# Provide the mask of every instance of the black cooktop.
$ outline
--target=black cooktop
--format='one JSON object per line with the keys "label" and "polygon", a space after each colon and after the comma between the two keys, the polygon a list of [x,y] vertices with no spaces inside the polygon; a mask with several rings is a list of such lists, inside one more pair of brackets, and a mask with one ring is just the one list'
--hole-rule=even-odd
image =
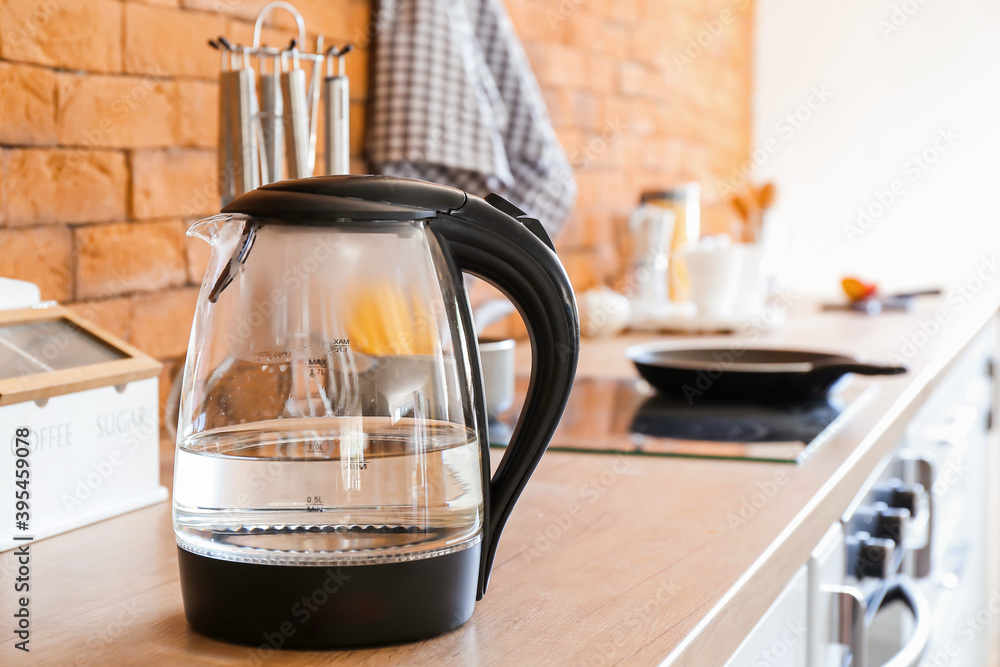
{"label": "black cooktop", "polygon": [[[575,384],[566,411],[549,448],[555,451],[563,451],[800,462],[819,447],[876,388],[870,385],[865,390],[849,385],[833,398],[780,406],[752,403],[711,403],[700,401],[695,405],[657,394],[642,380],[583,378]],[[516,408],[490,421],[490,445],[501,447],[506,445],[517,417]],[[520,378],[518,386],[520,396],[524,395],[526,381]]]}
{"label": "black cooktop", "polygon": [[656,437],[715,442],[785,442],[794,441],[811,442],[840,416],[845,406],[840,399],[813,401],[805,404],[777,407],[744,403],[726,403],[714,405],[701,401],[693,406],[681,401],[655,395],[644,401],[632,419],[630,430],[634,433]]}

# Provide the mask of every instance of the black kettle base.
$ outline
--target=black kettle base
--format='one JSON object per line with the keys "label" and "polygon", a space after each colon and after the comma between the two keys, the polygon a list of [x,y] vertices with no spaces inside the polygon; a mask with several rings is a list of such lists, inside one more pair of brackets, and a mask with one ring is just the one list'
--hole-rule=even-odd
{"label": "black kettle base", "polygon": [[226,561],[199,555],[178,548],[179,569],[186,617],[193,630],[210,637],[257,647],[261,650],[288,649],[356,648],[406,642],[427,638],[457,628],[472,616],[476,597],[481,549],[477,545],[452,554],[400,563],[335,567],[262,565]]}

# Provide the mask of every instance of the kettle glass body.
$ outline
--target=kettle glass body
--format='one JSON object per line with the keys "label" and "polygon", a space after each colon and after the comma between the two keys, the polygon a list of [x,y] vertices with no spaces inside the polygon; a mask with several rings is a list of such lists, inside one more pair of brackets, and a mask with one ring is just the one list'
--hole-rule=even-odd
{"label": "kettle glass body", "polygon": [[251,225],[255,239],[238,275],[214,300],[199,300],[188,358],[180,417],[174,497],[176,532],[183,549],[215,558],[260,564],[327,565],[385,562],[427,557],[474,546],[481,539],[483,500],[482,475],[467,350],[458,318],[458,299],[437,242],[421,222],[379,222],[331,227],[271,224],[237,214],[205,222],[218,246],[207,272],[204,290],[210,292]]}

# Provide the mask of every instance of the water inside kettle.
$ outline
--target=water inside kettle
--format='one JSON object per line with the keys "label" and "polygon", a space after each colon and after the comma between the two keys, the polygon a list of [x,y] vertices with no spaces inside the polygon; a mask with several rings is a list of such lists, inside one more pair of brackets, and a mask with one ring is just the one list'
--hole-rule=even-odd
{"label": "water inside kettle", "polygon": [[442,555],[478,543],[482,523],[481,472],[477,434],[464,426],[448,422],[413,418],[361,417],[314,417],[242,424],[199,433],[180,442],[177,452],[174,517],[179,545],[192,552],[226,560],[283,565],[341,565],[399,561]]}

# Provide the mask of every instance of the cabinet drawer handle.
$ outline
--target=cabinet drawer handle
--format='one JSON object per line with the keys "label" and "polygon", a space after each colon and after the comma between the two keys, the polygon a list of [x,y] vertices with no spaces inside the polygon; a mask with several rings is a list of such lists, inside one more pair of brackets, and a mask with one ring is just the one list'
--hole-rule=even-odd
{"label": "cabinet drawer handle", "polygon": [[909,640],[883,667],[916,667],[923,657],[930,640],[933,627],[933,618],[927,598],[913,583],[909,577],[900,574],[880,589],[878,594],[867,600],[858,588],[851,586],[823,587],[822,591],[835,595],[839,613],[838,642],[848,648],[850,653],[848,664],[852,667],[868,667],[868,652],[869,624],[884,606],[893,601],[899,601],[909,608],[914,618],[914,631]]}
{"label": "cabinet drawer handle", "polygon": [[884,667],[915,667],[920,664],[929,643],[933,627],[933,618],[927,598],[913,583],[907,576],[899,576],[886,587],[879,607],[893,601],[899,601],[909,608],[914,618],[914,629],[911,637],[895,656],[885,663]]}
{"label": "cabinet drawer handle", "polygon": [[916,480],[927,492],[926,543],[923,547],[913,551],[913,575],[919,579],[928,576],[932,569],[933,532],[934,522],[933,510],[934,502],[932,489],[935,479],[934,465],[930,458],[925,455],[906,450],[899,453],[899,457],[901,461],[912,463],[916,470]]}
{"label": "cabinet drawer handle", "polygon": [[835,596],[839,620],[837,641],[848,648],[850,655],[850,667],[867,667],[868,628],[865,621],[867,613],[867,603],[862,593],[858,588],[851,586],[822,587],[822,590]]}

